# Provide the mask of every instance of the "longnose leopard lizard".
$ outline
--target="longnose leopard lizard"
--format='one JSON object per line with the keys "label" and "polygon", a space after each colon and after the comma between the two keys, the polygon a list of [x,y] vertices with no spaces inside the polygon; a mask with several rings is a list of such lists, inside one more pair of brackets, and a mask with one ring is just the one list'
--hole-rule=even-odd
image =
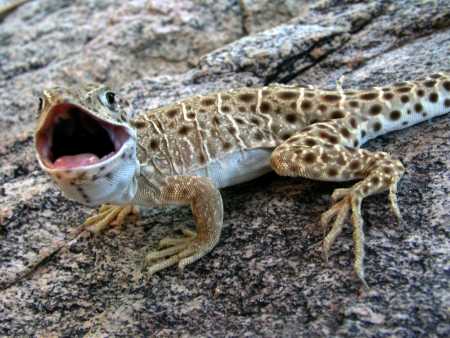
{"label": "longnose leopard lizard", "polygon": [[214,248],[219,240],[223,223],[223,206],[219,189],[250,180],[273,170],[279,175],[299,177],[332,182],[360,180],[351,187],[336,189],[332,195],[333,206],[320,217],[321,226],[331,228],[323,241],[323,250],[326,257],[350,214],[353,227],[354,253],[354,271],[365,285],[363,265],[364,239],[361,203],[365,197],[388,190],[391,210],[400,219],[397,197],[397,185],[404,172],[403,164],[384,152],[373,152],[358,148],[368,140],[391,131],[401,129],[450,111],[450,73],[438,73],[423,79],[363,90],[344,90],[328,91],[315,88],[275,85],[262,88],[245,88],[192,97],[143,113],[134,119],[124,107],[124,102],[106,86],[90,86],[74,89],[54,88],[44,91],[40,101],[40,115],[35,135],[35,142],[39,161],[43,169],[48,172],[67,197],[90,206],[103,204],[98,215],[88,218],[83,227],[97,233],[113,222],[120,224],[138,206],[151,207],[172,204],[190,205],[196,224],[196,231],[183,230],[184,238],[162,238],[159,250],[148,253],[145,259],[150,274],[174,265],[182,268],[204,256]]}

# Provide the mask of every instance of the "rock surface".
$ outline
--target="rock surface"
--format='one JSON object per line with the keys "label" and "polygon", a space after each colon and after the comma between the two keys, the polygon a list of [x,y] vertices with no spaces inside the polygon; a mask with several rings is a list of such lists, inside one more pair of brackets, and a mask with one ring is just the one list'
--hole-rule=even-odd
{"label": "rock surface", "polygon": [[405,221],[397,225],[388,208],[385,195],[368,198],[363,205],[367,252],[365,263],[369,292],[361,289],[352,272],[351,229],[347,228],[335,244],[328,266],[322,262],[320,250],[321,230],[317,225],[319,215],[329,207],[332,189],[349,184],[331,184],[268,175],[246,184],[224,190],[225,226],[221,241],[212,253],[180,273],[173,269],[149,278],[142,268],[143,255],[180,224],[194,225],[189,208],[147,209],[137,225],[130,224],[96,237],[83,238],[45,262],[34,273],[10,285],[11,281],[60,242],[71,238],[70,231],[92,211],[65,199],[38,167],[33,150],[32,134],[37,107],[36,96],[45,86],[89,81],[106,82],[117,87],[136,113],[188,95],[247,85],[261,85],[273,82],[309,84],[332,88],[344,74],[344,87],[366,87],[405,80],[450,68],[450,4],[447,0],[337,1],[244,0],[98,1],[39,0],[27,2],[0,22],[0,242],[0,336],[152,336],[215,337],[219,336],[312,337],[347,336],[370,337],[450,337],[449,247],[450,201],[450,125],[449,115],[373,140],[367,147],[392,153],[408,167],[399,187],[399,202]]}

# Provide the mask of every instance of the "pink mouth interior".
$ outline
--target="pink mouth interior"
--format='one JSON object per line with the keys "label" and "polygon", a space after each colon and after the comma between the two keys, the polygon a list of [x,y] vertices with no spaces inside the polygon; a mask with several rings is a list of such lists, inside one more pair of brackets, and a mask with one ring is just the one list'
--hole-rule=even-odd
{"label": "pink mouth interior", "polygon": [[95,118],[89,113],[75,105],[64,103],[55,106],[50,113],[44,124],[36,135],[36,144],[39,155],[44,165],[52,169],[73,169],[93,165],[101,162],[113,156],[118,152],[129,137],[128,133],[124,127],[114,125],[108,122]]}

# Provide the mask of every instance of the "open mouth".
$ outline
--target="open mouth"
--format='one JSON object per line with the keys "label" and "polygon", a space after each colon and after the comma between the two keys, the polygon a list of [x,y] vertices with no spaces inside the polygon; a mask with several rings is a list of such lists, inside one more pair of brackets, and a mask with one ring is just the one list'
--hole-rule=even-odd
{"label": "open mouth", "polygon": [[89,166],[102,162],[118,153],[124,144],[128,140],[129,135],[125,127],[117,126],[105,121],[96,118],[83,109],[75,105],[67,103],[61,103],[52,108],[43,125],[36,135],[36,144],[39,155],[44,165],[51,169],[72,169]]}

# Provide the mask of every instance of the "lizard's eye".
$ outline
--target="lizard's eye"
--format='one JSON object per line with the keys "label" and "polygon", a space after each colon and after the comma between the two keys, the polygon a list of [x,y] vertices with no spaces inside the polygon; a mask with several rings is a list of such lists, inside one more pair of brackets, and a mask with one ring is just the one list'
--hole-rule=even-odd
{"label": "lizard's eye", "polygon": [[107,91],[100,96],[100,100],[105,106],[114,107],[116,104],[116,94],[113,92],[111,91]]}
{"label": "lizard's eye", "polygon": [[43,100],[40,96],[39,98],[38,108],[38,112],[39,114],[42,110],[43,106]]}
{"label": "lizard's eye", "polygon": [[111,92],[107,92],[105,95],[106,101],[107,101],[110,106],[111,104],[111,106],[115,104],[115,93]]}

